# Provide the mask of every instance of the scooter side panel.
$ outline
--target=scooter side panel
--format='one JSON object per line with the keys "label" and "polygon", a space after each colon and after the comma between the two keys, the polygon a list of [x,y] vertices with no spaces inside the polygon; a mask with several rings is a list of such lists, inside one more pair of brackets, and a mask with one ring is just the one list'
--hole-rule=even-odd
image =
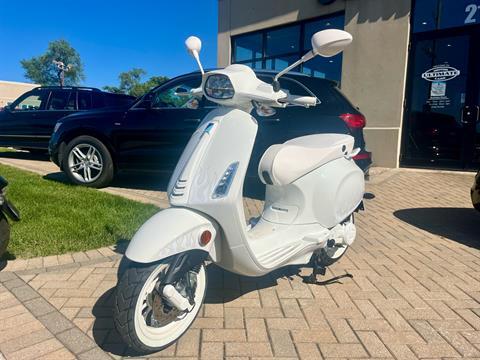
{"label": "scooter side panel", "polygon": [[[192,210],[181,208],[168,208],[152,216],[136,233],[130,243],[125,254],[127,258],[135,262],[144,263],[151,263],[185,251],[197,249],[205,251],[209,253],[212,260],[217,261],[219,260],[221,242],[217,238],[217,230],[210,220],[204,216]],[[209,230],[212,234],[212,240],[205,246],[201,246],[199,241],[202,231]]]}

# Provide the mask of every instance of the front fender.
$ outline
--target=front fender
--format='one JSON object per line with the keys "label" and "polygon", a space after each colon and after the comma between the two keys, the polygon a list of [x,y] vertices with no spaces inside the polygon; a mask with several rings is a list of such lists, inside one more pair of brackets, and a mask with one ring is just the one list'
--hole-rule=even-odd
{"label": "front fender", "polygon": [[[129,260],[140,263],[151,263],[185,251],[198,249],[208,252],[213,261],[217,261],[220,254],[217,226],[212,223],[208,218],[199,213],[189,209],[172,207],[161,211],[153,216],[146,222],[141,227],[134,236],[127,249],[125,255]],[[212,239],[206,246],[202,246],[199,241],[201,233],[208,229],[212,234]]]}

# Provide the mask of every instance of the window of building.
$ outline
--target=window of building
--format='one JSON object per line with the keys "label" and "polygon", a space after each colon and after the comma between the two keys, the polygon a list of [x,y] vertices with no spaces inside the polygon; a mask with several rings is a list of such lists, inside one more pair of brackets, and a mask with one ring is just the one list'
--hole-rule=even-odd
{"label": "window of building", "polygon": [[[232,38],[232,63],[241,63],[256,69],[264,69],[280,71],[293,63],[311,49],[311,37],[315,32],[332,28],[343,29],[345,19],[344,14],[338,14],[318,19],[305,21],[295,24],[272,29],[267,29],[249,34],[239,35]],[[340,54],[329,59],[317,57],[293,70],[305,73],[315,77],[326,78],[340,82],[341,78],[342,55]]]}
{"label": "window of building", "polygon": [[450,28],[480,24],[480,0],[415,0],[413,16],[413,32],[417,33]]}

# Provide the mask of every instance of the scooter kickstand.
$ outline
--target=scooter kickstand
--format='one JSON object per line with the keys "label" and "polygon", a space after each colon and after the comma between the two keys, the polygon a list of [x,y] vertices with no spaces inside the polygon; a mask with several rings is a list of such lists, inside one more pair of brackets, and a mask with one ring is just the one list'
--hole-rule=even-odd
{"label": "scooter kickstand", "polygon": [[312,270],[312,274],[305,279],[305,282],[311,284],[317,284],[317,275],[320,275],[325,276],[326,272],[326,268],[320,261],[319,257],[315,254],[312,259],[313,268]]}

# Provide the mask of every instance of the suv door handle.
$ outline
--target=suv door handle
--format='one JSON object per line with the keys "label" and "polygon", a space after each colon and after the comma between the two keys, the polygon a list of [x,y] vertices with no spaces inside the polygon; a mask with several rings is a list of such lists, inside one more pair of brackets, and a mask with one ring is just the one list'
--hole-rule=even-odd
{"label": "suv door handle", "polygon": [[184,122],[193,123],[198,123],[202,120],[200,119],[190,118],[188,119],[184,119]]}

